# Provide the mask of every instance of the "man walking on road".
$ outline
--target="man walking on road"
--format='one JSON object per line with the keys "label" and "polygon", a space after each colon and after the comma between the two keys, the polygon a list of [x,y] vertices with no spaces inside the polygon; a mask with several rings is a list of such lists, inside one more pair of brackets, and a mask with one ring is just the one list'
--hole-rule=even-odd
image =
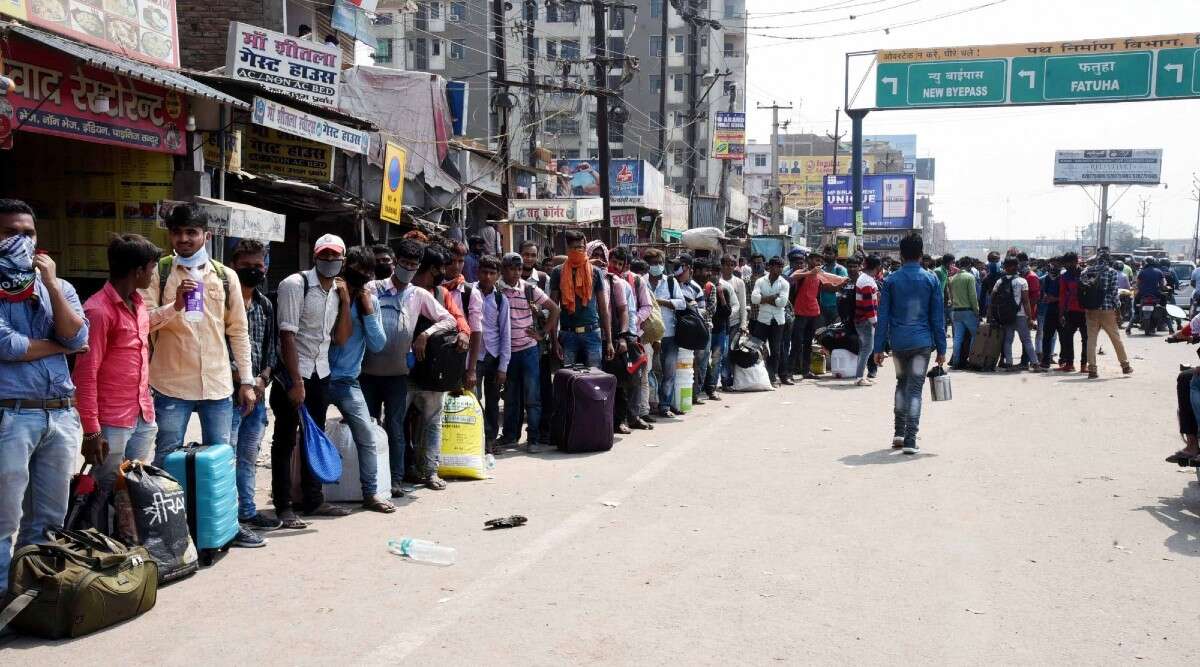
{"label": "man walking on road", "polygon": [[1086,322],[1086,312],[1079,298],[1080,272],[1077,255],[1073,252],[1067,252],[1062,257],[1063,271],[1059,278],[1060,308],[1060,344],[1061,348],[1059,372],[1074,372],[1074,332],[1080,332],[1080,370],[1087,373],[1087,362],[1086,351],[1088,343],[1088,334]]}
{"label": "man walking on road", "polygon": [[1128,360],[1125,348],[1122,341],[1116,315],[1119,304],[1117,280],[1117,272],[1112,266],[1107,248],[1101,248],[1096,263],[1086,269],[1080,280],[1082,289],[1099,291],[1092,303],[1087,303],[1088,299],[1083,299],[1085,303],[1088,339],[1087,348],[1088,377],[1095,380],[1099,377],[1096,365],[1096,347],[1100,330],[1104,330],[1113,344],[1124,375],[1134,372]]}
{"label": "man walking on road", "polygon": [[882,364],[884,347],[891,344],[897,380],[895,395],[893,448],[902,448],[904,454],[913,455],[920,451],[916,441],[920,418],[923,386],[930,359],[930,349],[936,349],[936,364],[944,365],[946,348],[943,295],[936,277],[922,269],[920,263],[923,252],[923,241],[919,235],[912,234],[901,240],[900,249],[903,266],[887,278],[882,287],[875,342],[876,363]]}

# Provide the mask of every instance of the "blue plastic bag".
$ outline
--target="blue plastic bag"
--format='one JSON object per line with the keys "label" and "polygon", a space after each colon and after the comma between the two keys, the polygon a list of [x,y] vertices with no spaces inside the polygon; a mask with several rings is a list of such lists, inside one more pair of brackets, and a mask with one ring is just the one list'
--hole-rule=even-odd
{"label": "blue plastic bag", "polygon": [[315,478],[323,484],[331,484],[339,481],[342,474],[342,462],[341,457],[336,448],[322,429],[318,427],[302,403],[299,407],[303,437],[303,444],[308,465]]}

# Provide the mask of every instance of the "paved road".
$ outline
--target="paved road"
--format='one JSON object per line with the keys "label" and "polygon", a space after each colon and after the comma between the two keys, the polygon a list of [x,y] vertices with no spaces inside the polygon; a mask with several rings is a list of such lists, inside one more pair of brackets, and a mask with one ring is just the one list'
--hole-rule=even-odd
{"label": "paved road", "polygon": [[[462,663],[537,664],[709,664],[723,662],[1096,664],[1138,660],[1198,665],[1200,604],[1200,488],[1194,475],[1161,462],[1176,445],[1173,386],[1175,363],[1196,359],[1190,349],[1138,337],[1130,345],[1138,373],[1122,379],[1110,354],[1102,381],[1060,376],[954,374],[954,401],[926,406],[921,457],[903,457],[890,451],[890,385],[861,389],[838,382],[809,383],[774,393],[737,396],[701,407],[684,421],[623,439],[612,453],[569,457],[554,454],[502,457],[493,480],[452,484],[447,492],[420,491],[394,516],[362,514],[317,523],[313,531],[271,534],[267,549],[233,552],[215,566],[161,591],[158,606],[140,620],[76,641],[52,645],[17,642],[0,650],[3,664],[102,663],[136,658],[164,664],[305,664]],[[458,548],[459,564],[440,569],[406,562],[385,551],[385,540],[405,535],[429,537]],[[483,533],[483,520],[513,513],[528,515],[527,527]]]}

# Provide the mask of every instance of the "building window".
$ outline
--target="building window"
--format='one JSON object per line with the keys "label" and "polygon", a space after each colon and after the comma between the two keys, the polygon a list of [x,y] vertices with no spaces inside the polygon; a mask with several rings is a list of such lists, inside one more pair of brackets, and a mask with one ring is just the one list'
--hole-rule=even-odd
{"label": "building window", "polygon": [[560,57],[565,60],[578,60],[580,55],[580,45],[578,40],[562,40],[560,47]]}
{"label": "building window", "polygon": [[622,88],[622,75],[609,75],[607,81],[609,91],[610,90],[617,91]]}
{"label": "building window", "polygon": [[441,39],[434,39],[431,43],[431,56],[437,57],[441,56]]}
{"label": "building window", "polygon": [[663,0],[650,0],[650,14],[652,18],[661,18],[662,13],[663,9]]}
{"label": "building window", "polygon": [[676,92],[683,92],[684,90],[685,77],[681,75],[671,75],[673,80],[673,90]]}
{"label": "building window", "polygon": [[578,6],[566,4],[561,5],[549,4],[546,9],[546,21],[550,23],[576,23],[578,20]]}
{"label": "building window", "polygon": [[466,21],[467,5],[466,1],[456,0],[451,2],[450,7],[450,17],[452,21]]}
{"label": "building window", "polygon": [[678,35],[674,37],[674,52],[677,54],[684,54],[686,50],[686,36]]}
{"label": "building window", "polygon": [[663,57],[663,44],[661,35],[651,35],[649,38],[649,53],[650,57],[656,57],[660,58]]}
{"label": "building window", "polygon": [[673,164],[679,165],[683,164],[684,160],[684,148],[680,146],[675,146],[677,147],[672,148],[672,160]]}
{"label": "building window", "polygon": [[625,27],[625,18],[624,9],[618,8],[613,8],[609,10],[609,28],[612,30],[623,30]]}
{"label": "building window", "polygon": [[441,20],[441,2],[430,2],[428,6],[428,15],[430,20]]}
{"label": "building window", "polygon": [[563,150],[559,152],[562,159],[578,159],[580,155],[579,149],[570,149],[568,150]]}
{"label": "building window", "polygon": [[608,130],[609,141],[613,143],[619,143],[623,142],[623,135],[624,133],[623,124],[613,122],[615,123],[610,123]]}
{"label": "building window", "polygon": [[558,57],[558,42],[555,40],[546,39],[546,57],[550,60],[556,60]]}
{"label": "building window", "polygon": [[465,40],[461,39],[453,39],[450,44],[449,51],[449,58],[452,60],[463,60],[465,55]]}
{"label": "building window", "polygon": [[724,95],[729,96],[736,88],[736,82],[727,80],[723,81],[723,87]]}
{"label": "building window", "polygon": [[390,63],[392,59],[392,39],[377,39],[374,59],[376,63]]}
{"label": "building window", "polygon": [[624,51],[625,44],[624,39],[620,37],[610,37],[608,40],[608,49],[610,57],[619,57],[624,55],[625,49]]}
{"label": "building window", "polygon": [[652,92],[656,94],[661,93],[662,89],[662,80],[660,76],[654,75],[650,75],[650,87]]}
{"label": "building window", "polygon": [[754,167],[766,167],[768,162],[768,156],[762,153],[758,153],[754,155]]}

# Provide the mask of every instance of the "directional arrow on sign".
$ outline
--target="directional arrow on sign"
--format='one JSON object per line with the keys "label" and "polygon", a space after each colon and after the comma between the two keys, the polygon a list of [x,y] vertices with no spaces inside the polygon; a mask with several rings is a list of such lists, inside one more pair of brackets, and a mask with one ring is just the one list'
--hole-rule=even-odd
{"label": "directional arrow on sign", "polygon": [[884,85],[890,84],[892,89],[892,95],[898,95],[898,78],[894,77],[883,77],[881,80]]}
{"label": "directional arrow on sign", "polygon": [[1029,83],[1029,88],[1033,90],[1036,86],[1036,72],[1029,70],[1022,70],[1018,72],[1018,76],[1023,78],[1027,78]]}

